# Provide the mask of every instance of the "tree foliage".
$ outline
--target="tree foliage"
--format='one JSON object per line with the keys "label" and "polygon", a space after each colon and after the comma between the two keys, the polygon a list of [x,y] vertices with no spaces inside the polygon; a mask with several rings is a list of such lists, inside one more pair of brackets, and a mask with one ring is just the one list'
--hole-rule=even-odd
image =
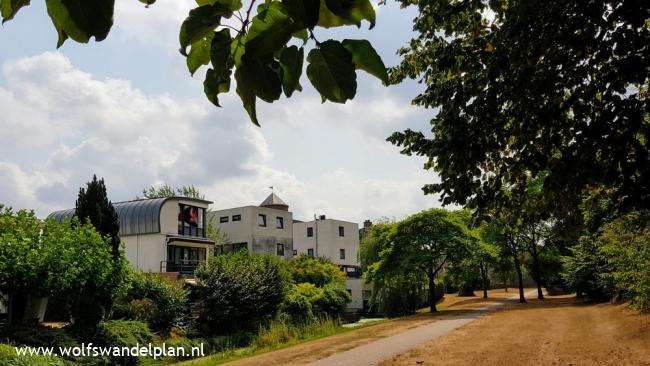
{"label": "tree foliage", "polygon": [[195,272],[197,284],[197,299],[201,300],[203,304],[199,317],[200,322],[208,333],[224,334],[238,330],[253,330],[261,323],[270,319],[277,313],[287,293],[290,278],[283,263],[277,257],[255,255],[243,250],[237,252],[211,257],[204,263],[199,266]]}
{"label": "tree foliage", "polygon": [[393,234],[390,229],[379,235],[389,235],[390,241],[387,248],[383,249],[379,254],[379,260],[372,265],[373,276],[385,277],[389,278],[395,276],[426,278],[429,291],[429,305],[432,312],[436,311],[435,279],[446,266],[454,262],[458,262],[469,255],[469,243],[473,239],[467,228],[466,221],[470,215],[463,212],[451,212],[441,209],[431,209],[411,216],[396,224]]}
{"label": "tree foliage", "polygon": [[200,192],[194,185],[186,185],[178,187],[173,187],[165,183],[160,186],[151,186],[142,190],[143,198],[148,199],[170,197],[185,197],[205,200],[205,195]]}
{"label": "tree foliage", "polygon": [[439,174],[441,182],[424,186],[425,193],[441,193],[443,202],[483,208],[506,205],[524,193],[529,179],[547,171],[539,206],[548,201],[557,210],[570,208],[585,189],[595,186],[616,187],[615,202],[619,207],[645,207],[649,206],[650,158],[648,142],[650,137],[650,99],[647,92],[650,74],[650,3],[646,1],[567,1],[555,2],[522,0],[504,1],[401,0],[403,6],[416,5],[420,11],[414,22],[414,30],[418,33],[408,46],[398,51],[404,60],[391,73],[393,84],[410,77],[425,83],[425,90],[412,101],[416,104],[437,110],[431,122],[432,138],[413,130],[395,133],[388,140],[403,147],[402,153],[422,155],[429,159],[425,167]]}
{"label": "tree foliage", "polygon": [[304,254],[294,258],[287,262],[287,268],[292,277],[293,281],[298,284],[303,283],[311,283],[318,287],[323,287],[327,284],[331,283],[344,285],[346,277],[345,273],[339,269],[338,265],[332,263],[329,259],[323,258],[311,258]]}
{"label": "tree foliage", "polygon": [[[305,57],[305,47],[310,40],[315,44],[306,57],[308,78],[324,101],[344,103],[356,95],[356,70],[363,70],[380,79],[384,84],[388,84],[388,75],[382,60],[368,41],[351,39],[318,41],[315,34],[317,27],[326,28],[354,25],[360,28],[362,20],[374,27],[376,14],[369,0],[271,0],[262,2],[255,8],[256,0],[243,4],[241,0],[196,0],[197,7],[191,10],[181,26],[179,33],[180,53],[186,57],[187,68],[192,76],[202,65],[208,65],[203,84],[206,97],[219,108],[219,94],[230,92],[233,77],[237,84],[236,91],[252,122],[259,126],[256,108],[257,98],[269,103],[279,100],[283,92],[288,98],[296,91],[302,91],[300,83]],[[114,0],[46,0],[47,11],[58,34],[57,48],[69,38],[81,43],[87,43],[93,36],[97,42],[106,38],[113,24]],[[0,10],[4,22],[12,19],[21,8],[29,4],[27,0],[0,0]],[[139,0],[148,6],[156,0]],[[240,23],[233,27],[233,19]]]}
{"label": "tree foliage", "polygon": [[21,210],[15,213],[11,209],[0,207],[0,243],[0,291],[7,293],[27,293],[39,296],[47,296],[65,294],[83,288],[89,282],[107,284],[113,269],[111,252],[106,239],[90,224],[82,224],[74,219],[75,225],[59,224],[50,219],[41,222],[32,211]]}

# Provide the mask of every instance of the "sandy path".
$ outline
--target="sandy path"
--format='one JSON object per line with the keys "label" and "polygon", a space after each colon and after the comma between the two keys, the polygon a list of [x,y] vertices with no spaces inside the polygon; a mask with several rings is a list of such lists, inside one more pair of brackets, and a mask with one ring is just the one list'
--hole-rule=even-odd
{"label": "sandy path", "polygon": [[650,316],[637,313],[622,305],[582,303],[568,297],[550,297],[543,301],[531,300],[526,304],[512,304],[499,311],[470,323],[451,333],[384,362],[381,366],[431,365],[440,366],[470,365],[475,366],[502,365],[531,365],[594,366],[598,365],[615,366],[650,366]]}
{"label": "sandy path", "polygon": [[[438,321],[420,326],[416,328],[369,343],[344,352],[334,354],[330,356],[312,363],[308,366],[369,366],[376,365],[383,361],[402,353],[421,346],[432,340],[447,334],[475,320],[482,315],[505,304],[505,302],[492,302],[494,303],[483,304],[481,308],[464,314],[438,320]],[[511,301],[518,299],[518,296],[514,296],[507,299]],[[537,292],[527,292],[526,297],[530,296]]]}

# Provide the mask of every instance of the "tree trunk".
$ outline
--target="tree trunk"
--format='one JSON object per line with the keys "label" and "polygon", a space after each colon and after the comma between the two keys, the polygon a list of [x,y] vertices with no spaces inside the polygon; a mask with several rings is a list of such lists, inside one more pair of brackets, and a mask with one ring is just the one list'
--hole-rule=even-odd
{"label": "tree trunk", "polygon": [[526,301],[524,293],[523,280],[521,265],[518,258],[516,249],[515,251],[514,249],[512,253],[513,254],[513,258],[518,278],[519,292],[519,302],[521,303],[525,303]]}
{"label": "tree trunk", "polygon": [[437,312],[436,304],[435,289],[434,277],[433,273],[429,272],[428,276],[429,298],[430,312],[433,313]]}
{"label": "tree trunk", "polygon": [[539,262],[539,256],[537,250],[536,242],[532,242],[531,252],[533,260],[535,275],[535,280],[537,285],[538,299],[543,300],[544,298],[542,289],[541,270],[541,266]]}

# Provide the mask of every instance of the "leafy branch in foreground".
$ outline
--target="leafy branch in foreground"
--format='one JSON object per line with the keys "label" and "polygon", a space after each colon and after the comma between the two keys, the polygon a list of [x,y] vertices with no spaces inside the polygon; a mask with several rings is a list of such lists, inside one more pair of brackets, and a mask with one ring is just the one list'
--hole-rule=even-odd
{"label": "leafy branch in foreground", "polygon": [[[192,76],[202,65],[209,65],[203,82],[205,95],[215,105],[220,107],[218,95],[230,91],[233,74],[237,84],[236,90],[251,120],[259,126],[256,109],[257,98],[269,103],[279,100],[283,92],[287,98],[302,88],[299,81],[302,74],[305,57],[305,47],[310,40],[316,44],[306,57],[308,79],[321,95],[323,101],[342,103],[354,98],[357,89],[356,70],[363,70],[378,78],[387,86],[388,76],[382,60],[367,40],[335,40],[317,41],[314,32],[316,27],[326,28],[353,25],[359,27],[364,20],[374,27],[376,14],[369,0],[266,0],[255,8],[256,0],[250,0],[244,15],[242,0],[195,0],[198,6],[190,11],[179,32],[180,53],[185,56],[188,69]],[[87,43],[93,36],[97,42],[106,38],[113,23],[114,0],[46,0],[47,11],[58,34],[57,48],[69,38],[81,43]],[[0,0],[0,12],[4,22],[12,19],[21,8],[29,4],[29,0]],[[156,0],[138,0],[148,7]],[[236,27],[226,20],[235,18],[240,24]]]}

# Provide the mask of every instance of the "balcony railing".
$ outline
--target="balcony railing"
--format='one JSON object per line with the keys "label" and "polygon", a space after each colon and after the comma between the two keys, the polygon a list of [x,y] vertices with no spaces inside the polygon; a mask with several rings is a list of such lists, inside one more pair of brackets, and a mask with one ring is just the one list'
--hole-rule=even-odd
{"label": "balcony railing", "polygon": [[201,260],[178,260],[176,261],[161,261],[160,272],[172,272],[179,273],[182,277],[193,276],[194,272],[199,265],[205,261]]}
{"label": "balcony railing", "polygon": [[348,278],[361,278],[362,276],[362,271],[360,267],[358,266],[344,265],[340,265],[340,269],[346,274]]}

